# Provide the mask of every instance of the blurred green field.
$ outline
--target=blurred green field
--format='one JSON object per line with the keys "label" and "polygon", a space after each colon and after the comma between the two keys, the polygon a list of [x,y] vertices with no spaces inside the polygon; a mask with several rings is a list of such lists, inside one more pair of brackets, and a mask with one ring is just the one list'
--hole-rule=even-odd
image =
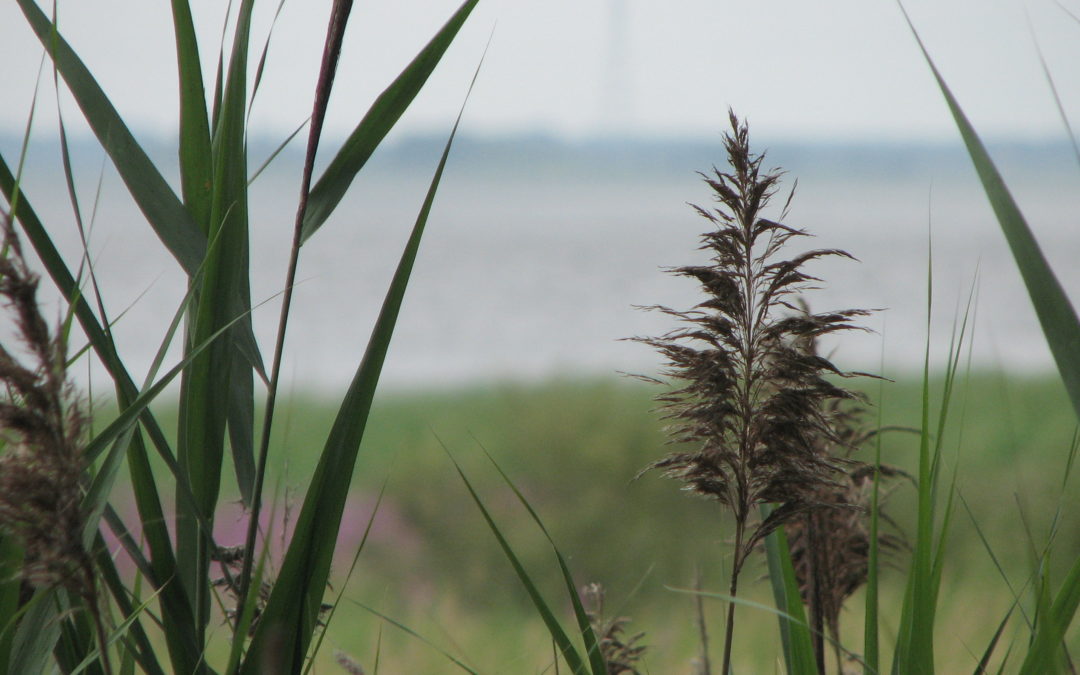
{"label": "blurred green field", "polygon": [[[521,488],[545,522],[581,584],[601,581],[608,589],[608,610],[632,617],[631,631],[645,631],[648,673],[692,673],[698,647],[691,596],[673,589],[688,588],[699,569],[705,590],[725,589],[728,525],[716,506],[680,492],[678,484],[651,473],[633,480],[642,467],[665,452],[663,430],[650,398],[660,390],[625,379],[510,383],[422,392],[395,391],[378,397],[362,449],[333,577],[335,591],[341,591],[351,559],[384,480],[385,496],[329,634],[318,672],[342,672],[331,661],[336,648],[348,653],[371,672],[400,673],[454,672],[456,667],[440,652],[376,617],[361,604],[395,618],[483,673],[554,672],[550,639],[445,453],[443,445],[460,461],[554,606],[567,607],[549,545],[482,454],[485,448]],[[939,618],[939,672],[970,672],[1017,593],[1030,608],[1025,586],[1035,548],[1044,546],[1056,509],[1063,509],[1056,545],[1058,572],[1080,553],[1080,522],[1076,492],[1062,483],[1076,424],[1061,384],[1053,376],[1020,378],[979,372],[963,379],[951,404],[949,432],[944,439],[947,486],[955,469],[957,492]],[[331,399],[293,394],[281,409],[270,485],[278,485],[272,539],[296,511],[335,410]],[[763,611],[743,607],[736,635],[737,672],[779,672],[776,620]],[[921,385],[916,377],[903,377],[892,383],[866,384],[885,425],[918,427]],[[883,460],[912,472],[917,465],[918,436],[894,431],[883,436]],[[889,568],[883,573],[883,649],[897,626],[903,573]],[[886,508],[905,530],[912,531],[913,490],[899,483]],[[857,653],[862,645],[860,594],[843,619],[846,645]],[[745,596],[772,605],[762,562],[746,576]],[[240,544],[239,516],[218,516],[218,544]],[[723,602],[706,602],[715,658],[719,658]],[[1001,578],[973,525],[976,520],[1009,580]],[[891,565],[906,566],[903,555],[891,559]],[[861,458],[873,461],[872,447]]]}

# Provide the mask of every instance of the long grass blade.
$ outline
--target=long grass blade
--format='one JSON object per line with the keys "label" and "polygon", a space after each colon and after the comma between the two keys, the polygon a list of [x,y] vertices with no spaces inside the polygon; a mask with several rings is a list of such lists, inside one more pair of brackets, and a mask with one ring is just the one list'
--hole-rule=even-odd
{"label": "long grass blade", "polygon": [[1076,413],[1080,418],[1080,320],[1058,280],[1046,260],[1029,226],[979,137],[937,69],[905,10],[905,17],[944,97],[970,155],[974,166],[1021,273],[1050,348]]}
{"label": "long grass blade", "polygon": [[38,590],[34,595],[29,604],[20,611],[24,612],[17,625],[14,636],[12,652],[9,663],[9,673],[16,674],[50,672],[49,660],[54,647],[60,638],[61,629],[57,609],[52,601],[53,591],[47,590]]}
{"label": "long grass blade", "polygon": [[253,483],[251,491],[250,513],[240,577],[239,601],[243,606],[250,590],[249,579],[253,563],[266,467],[280,381],[281,364],[290,313],[300,249],[302,223],[306,212],[314,164],[321,137],[322,127],[334,81],[342,44],[353,0],[335,0],[328,24],[319,76],[317,81],[301,184],[300,197],[297,209],[275,342],[270,377],[268,384],[257,463],[253,468]]}
{"label": "long grass blade", "polygon": [[389,474],[382,483],[370,516],[365,526],[363,534],[355,552],[348,571],[342,583],[339,591],[324,620],[324,628],[320,633],[312,649],[311,656],[303,675],[308,675],[314,666],[316,657],[322,645],[327,633],[327,629],[333,620],[337,610],[341,603],[348,584],[354,573],[361,554],[365,547],[382,503],[389,480]]}
{"label": "long grass blade", "polygon": [[206,238],[199,230],[192,217],[122,121],[117,112],[89,71],[48,19],[32,0],[16,0],[38,38],[49,52],[91,128],[112,160],[136,202],[162,241],[186,271],[193,272],[201,260],[206,248]]}
{"label": "long grass blade", "polygon": [[178,68],[180,104],[180,138],[179,151],[181,187],[184,204],[204,234],[209,234],[212,174],[210,136],[201,61],[189,3],[185,0],[171,0]]}
{"label": "long grass blade", "polygon": [[[233,378],[244,374],[234,369],[234,343],[230,338],[210,344],[209,348],[192,361],[181,382],[180,423],[178,431],[178,463],[189,481],[196,502],[189,504],[178,495],[176,507],[177,554],[180,581],[192,598],[200,641],[210,618],[209,566],[211,552],[199,522],[204,521],[212,525],[219,496],[227,425],[236,406],[246,406],[251,397],[250,383]],[[213,180],[211,191],[209,237],[215,241],[206,256],[192,320],[190,341],[198,345],[231,321],[233,317],[245,316],[249,303],[245,295],[248,266],[245,119],[247,92],[247,56],[252,0],[240,4],[219,119],[212,136]],[[250,451],[250,447],[233,448],[237,452]]]}
{"label": "long grass blade", "polygon": [[[12,205],[14,214],[54,284],[74,308],[74,313],[96,354],[116,385],[118,405],[126,409],[138,395],[139,391],[122,363],[110,334],[102,328],[25,194],[19,194],[18,182],[0,155],[0,190]],[[153,473],[141,435],[136,434],[127,455],[143,530],[159,579],[173,579],[176,574],[176,563]],[[164,607],[164,619],[171,628],[165,632],[174,671],[188,673],[196,672],[192,657],[202,650],[192,629],[189,601],[179,584],[169,584],[161,596]],[[164,433],[148,409],[143,411],[140,420],[161,456],[174,461]]]}
{"label": "long grass blade", "polygon": [[[877,415],[877,432],[875,436],[875,445],[874,474],[870,509],[868,566],[865,596],[864,640],[864,675],[880,672],[879,617],[880,606],[879,602],[880,530],[881,464],[883,411],[885,402],[883,380],[879,380],[876,411]],[[884,373],[883,363],[879,371]]]}
{"label": "long grass blade", "polygon": [[[471,668],[448,652],[434,644],[434,643],[406,625],[396,620],[377,610],[357,601],[352,601],[360,607],[365,610],[422,642],[438,652],[445,657],[460,669],[472,675],[479,675],[479,673]],[[378,672],[377,661],[375,671]]]}
{"label": "long grass blade", "polygon": [[543,598],[536,586],[509,544],[460,466],[447,449],[443,446],[470,494],[525,589],[567,663],[573,675],[583,675],[588,672],[585,663],[573,645],[549,606]]}
{"label": "long grass blade", "polygon": [[544,524],[529,502],[486,449],[483,450],[486,456],[543,533],[555,553],[563,578],[585,646],[588,659],[593,675],[606,675],[607,667],[589,618],[583,606],[577,588],[564,557]]}
{"label": "long grass blade", "polygon": [[[287,664],[295,672],[300,671],[314,631],[329,572],[329,568],[356,460],[378,382],[434,199],[464,110],[464,103],[453,128],[385,298],[362,361],[341,404],[308,490],[285,560],[240,672],[249,675],[264,672],[264,663]],[[281,626],[295,627],[286,635],[280,634]]]}
{"label": "long grass blade", "polygon": [[1014,603],[999,624],[980,660],[973,675],[985,675],[989,666],[990,661],[1004,631],[1013,612],[1018,605]]}
{"label": "long grass blade", "polygon": [[[779,625],[787,670],[790,675],[818,675],[811,631],[807,621],[785,534],[781,526],[766,537],[764,542],[769,573],[769,579],[778,612]],[[762,508],[762,517],[767,518],[772,509]]]}
{"label": "long grass blade", "polygon": [[312,189],[303,225],[302,242],[306,240],[320,228],[335,209],[355,177],[421,89],[479,0],[466,0],[448,21],[389,87],[381,93]]}

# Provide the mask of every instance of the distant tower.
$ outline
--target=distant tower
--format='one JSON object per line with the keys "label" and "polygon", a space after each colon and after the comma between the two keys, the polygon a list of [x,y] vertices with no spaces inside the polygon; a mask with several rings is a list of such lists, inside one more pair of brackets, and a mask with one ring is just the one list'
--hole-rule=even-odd
{"label": "distant tower", "polygon": [[600,117],[598,127],[601,133],[626,133],[632,125],[634,118],[632,107],[633,96],[630,70],[628,40],[628,28],[629,0],[608,0],[608,48],[606,68],[603,85],[600,89],[602,99],[598,108]]}

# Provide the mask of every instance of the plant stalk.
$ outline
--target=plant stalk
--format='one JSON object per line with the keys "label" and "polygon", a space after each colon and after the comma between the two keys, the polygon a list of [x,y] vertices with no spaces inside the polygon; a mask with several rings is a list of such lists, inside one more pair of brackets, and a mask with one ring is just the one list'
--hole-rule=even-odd
{"label": "plant stalk", "polygon": [[[345,29],[352,6],[352,0],[335,0],[330,16],[320,73],[316,89],[302,180],[301,192],[297,210],[276,340],[261,437],[250,518],[246,536],[238,602],[238,609],[242,610],[246,603],[253,566],[254,554],[270,438],[280,374],[280,368],[292,298],[303,228],[311,186],[313,167],[342,44]],[[238,622],[242,612],[237,611]]]}
{"label": "plant stalk", "polygon": [[727,675],[731,672],[730,667],[731,648],[733,643],[735,599],[737,595],[737,589],[738,579],[743,560],[742,549],[742,541],[744,533],[744,525],[742,520],[736,520],[736,529],[735,553],[729,589],[730,598],[728,604],[725,632],[725,639],[721,675]]}

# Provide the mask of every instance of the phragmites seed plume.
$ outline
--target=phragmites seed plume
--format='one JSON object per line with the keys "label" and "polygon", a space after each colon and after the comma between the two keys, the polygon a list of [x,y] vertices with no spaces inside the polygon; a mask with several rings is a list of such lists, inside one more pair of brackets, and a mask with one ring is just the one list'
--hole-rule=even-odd
{"label": "phragmites seed plume", "polygon": [[[724,138],[729,168],[702,175],[717,204],[713,209],[694,207],[713,227],[700,238],[709,263],[671,268],[670,273],[697,280],[706,298],[688,311],[651,307],[678,319],[684,326],[660,337],[634,338],[655,348],[668,360],[664,375],[678,381],[677,388],[657,398],[664,404],[671,440],[679,449],[649,466],[685,483],[688,490],[719,502],[734,514],[735,529],[730,596],[736,596],[738,574],[754,546],[771,531],[816,504],[822,489],[838,482],[837,460],[821,452],[820,439],[836,439],[827,402],[856,396],[827,380],[827,376],[850,376],[811,349],[816,338],[855,327],[850,321],[869,312],[856,309],[814,314],[799,305],[799,295],[821,281],[803,271],[804,264],[825,257],[852,257],[839,249],[811,250],[786,259],[779,256],[787,243],[808,233],[783,224],[787,206],[775,221],[762,213],[778,189],[782,172],[762,170],[763,156],[750,151],[748,127],[730,112],[731,131]],[[734,603],[729,605],[723,672],[728,673]],[[772,504],[770,515],[756,520],[754,511]]]}
{"label": "phragmites seed plume", "polygon": [[[787,522],[784,527],[797,583],[813,629],[812,640],[820,671],[824,672],[824,636],[830,636],[838,672],[843,672],[840,648],[840,617],[845,601],[867,582],[869,570],[872,535],[869,521],[875,487],[875,473],[880,482],[907,475],[902,470],[886,465],[876,465],[854,460],[850,456],[878,434],[881,430],[868,430],[864,423],[866,410],[863,406],[833,400],[829,406],[836,439],[823,441],[822,453],[845,458],[843,473],[834,484],[822,486],[815,497],[818,506]],[[906,544],[901,536],[879,530],[877,534],[877,549],[888,552],[904,548]],[[900,530],[879,508],[890,490],[880,489],[878,498],[879,520],[896,531]]]}
{"label": "phragmites seed plume", "polygon": [[607,675],[640,675],[641,671],[637,667],[644,655],[646,647],[637,643],[644,637],[644,633],[638,633],[629,637],[625,636],[626,627],[631,621],[626,617],[606,617],[604,609],[605,590],[601,584],[591,583],[584,588],[582,593],[590,623],[599,643],[599,649],[607,667]]}
{"label": "phragmites seed plume", "polygon": [[0,213],[3,247],[0,257],[0,301],[26,356],[18,359],[8,345],[0,344],[0,436],[0,530],[16,538],[25,549],[23,572],[25,580],[35,587],[63,586],[83,597],[93,597],[94,578],[90,559],[82,544],[83,518],[80,510],[85,418],[66,379],[66,344],[61,330],[50,332],[36,301],[38,278],[28,268],[8,215]]}

